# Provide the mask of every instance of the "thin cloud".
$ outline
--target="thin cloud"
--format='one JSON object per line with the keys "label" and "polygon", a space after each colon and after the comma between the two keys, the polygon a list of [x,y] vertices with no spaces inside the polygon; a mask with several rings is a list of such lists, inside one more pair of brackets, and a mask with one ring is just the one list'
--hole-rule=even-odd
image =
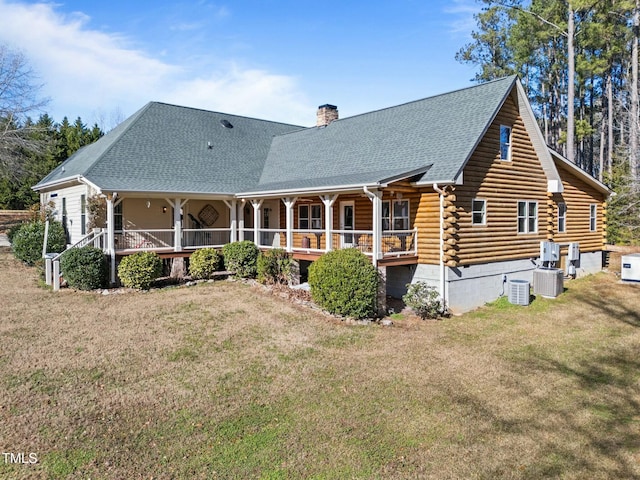
{"label": "thin cloud", "polygon": [[458,36],[469,36],[472,30],[476,29],[477,25],[474,15],[481,12],[482,8],[475,0],[453,0],[449,5],[443,8],[443,12],[454,17],[449,23],[449,30],[451,34]]}
{"label": "thin cloud", "polygon": [[[45,83],[45,95],[51,97],[50,112],[58,122],[63,114],[73,117],[80,115],[87,124],[100,120],[88,117],[96,112],[120,110],[129,115],[149,101],[158,100],[272,119],[270,108],[275,108],[278,101],[277,119],[298,123],[302,121],[305,101],[294,78],[249,68],[242,69],[232,62],[227,62],[228,68],[214,71],[200,71],[197,65],[176,65],[153,57],[136,47],[134,40],[121,35],[92,30],[88,26],[90,18],[83,14],[64,15],[58,12],[53,4],[32,4],[12,3],[0,0],[0,41],[22,51]],[[216,13],[229,14],[224,8],[216,7]]]}

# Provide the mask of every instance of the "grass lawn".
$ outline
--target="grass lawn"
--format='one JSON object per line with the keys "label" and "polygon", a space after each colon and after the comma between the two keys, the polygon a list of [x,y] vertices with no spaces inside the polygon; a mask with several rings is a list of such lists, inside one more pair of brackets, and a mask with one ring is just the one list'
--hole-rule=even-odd
{"label": "grass lawn", "polygon": [[63,290],[55,293],[38,286],[37,274],[2,251],[0,258],[0,478],[183,479],[297,479],[508,478],[619,479],[640,478],[640,285],[620,285],[612,274],[601,274],[566,283],[567,292],[555,300],[536,299],[528,308],[509,305],[504,299],[470,314],[441,321],[422,321],[404,314],[394,315],[394,327],[348,325],[240,283],[223,281],[195,286],[110,295]]}

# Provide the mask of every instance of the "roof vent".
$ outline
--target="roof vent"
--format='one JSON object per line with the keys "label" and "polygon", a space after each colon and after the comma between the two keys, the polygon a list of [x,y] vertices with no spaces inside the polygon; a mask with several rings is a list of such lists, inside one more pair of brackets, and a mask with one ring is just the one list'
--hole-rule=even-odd
{"label": "roof vent", "polygon": [[228,120],[224,119],[222,119],[221,121],[220,119],[220,124],[224,127],[229,129],[233,128],[233,126]]}

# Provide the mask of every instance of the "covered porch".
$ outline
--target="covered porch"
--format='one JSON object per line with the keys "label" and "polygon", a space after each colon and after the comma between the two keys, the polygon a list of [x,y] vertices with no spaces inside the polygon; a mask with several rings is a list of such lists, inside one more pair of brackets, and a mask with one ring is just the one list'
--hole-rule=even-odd
{"label": "covered porch", "polygon": [[404,188],[370,189],[360,187],[351,191],[304,194],[294,196],[236,197],[182,197],[131,195],[113,193],[106,196],[107,210],[106,250],[113,258],[141,251],[154,251],[164,256],[187,256],[196,249],[208,247],[219,248],[233,241],[250,240],[262,249],[283,248],[295,258],[313,260],[325,252],[337,249],[355,248],[371,258],[374,264],[394,259],[403,263],[416,263],[418,254],[418,233],[414,223],[420,198],[417,190]]}

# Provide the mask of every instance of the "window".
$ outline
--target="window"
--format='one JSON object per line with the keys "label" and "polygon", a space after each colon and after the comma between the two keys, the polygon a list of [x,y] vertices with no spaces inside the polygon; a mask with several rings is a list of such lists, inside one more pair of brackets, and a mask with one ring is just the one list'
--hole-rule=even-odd
{"label": "window", "polygon": [[84,235],[86,234],[86,195],[81,195],[80,199],[81,203],[81,234]]}
{"label": "window", "polygon": [[322,209],[321,205],[311,205],[311,229],[322,229]]}
{"label": "window", "polygon": [[123,229],[123,203],[122,201],[120,202],[114,206],[114,231],[122,231]]}
{"label": "window", "polygon": [[511,127],[500,125],[500,159],[504,161],[511,161]]}
{"label": "window", "polygon": [[392,201],[382,201],[382,227],[383,231],[396,230],[409,230],[410,228],[409,200],[400,200],[399,199]]}
{"label": "window", "polygon": [[566,231],[566,211],[567,211],[565,203],[558,203],[558,233],[565,233]]}
{"label": "window", "polygon": [[486,200],[478,199],[472,199],[472,225],[486,225]]}
{"label": "window", "polygon": [[382,231],[386,231],[391,229],[391,219],[390,202],[388,201],[383,201],[382,204]]}
{"label": "window", "polygon": [[537,202],[533,201],[518,201],[518,218],[517,222],[518,233],[536,233],[538,220],[537,215]]}
{"label": "window", "polygon": [[409,200],[395,200],[393,203],[393,224],[394,230],[409,230]]}
{"label": "window", "polygon": [[65,229],[66,229],[67,225],[67,205],[66,198],[63,197],[62,200],[62,223]]}
{"label": "window", "polygon": [[595,232],[597,229],[597,205],[595,204],[591,204],[590,207],[590,231]]}
{"label": "window", "polygon": [[300,205],[298,208],[298,228],[303,230],[307,229],[322,229],[322,207],[318,204],[313,205]]}

